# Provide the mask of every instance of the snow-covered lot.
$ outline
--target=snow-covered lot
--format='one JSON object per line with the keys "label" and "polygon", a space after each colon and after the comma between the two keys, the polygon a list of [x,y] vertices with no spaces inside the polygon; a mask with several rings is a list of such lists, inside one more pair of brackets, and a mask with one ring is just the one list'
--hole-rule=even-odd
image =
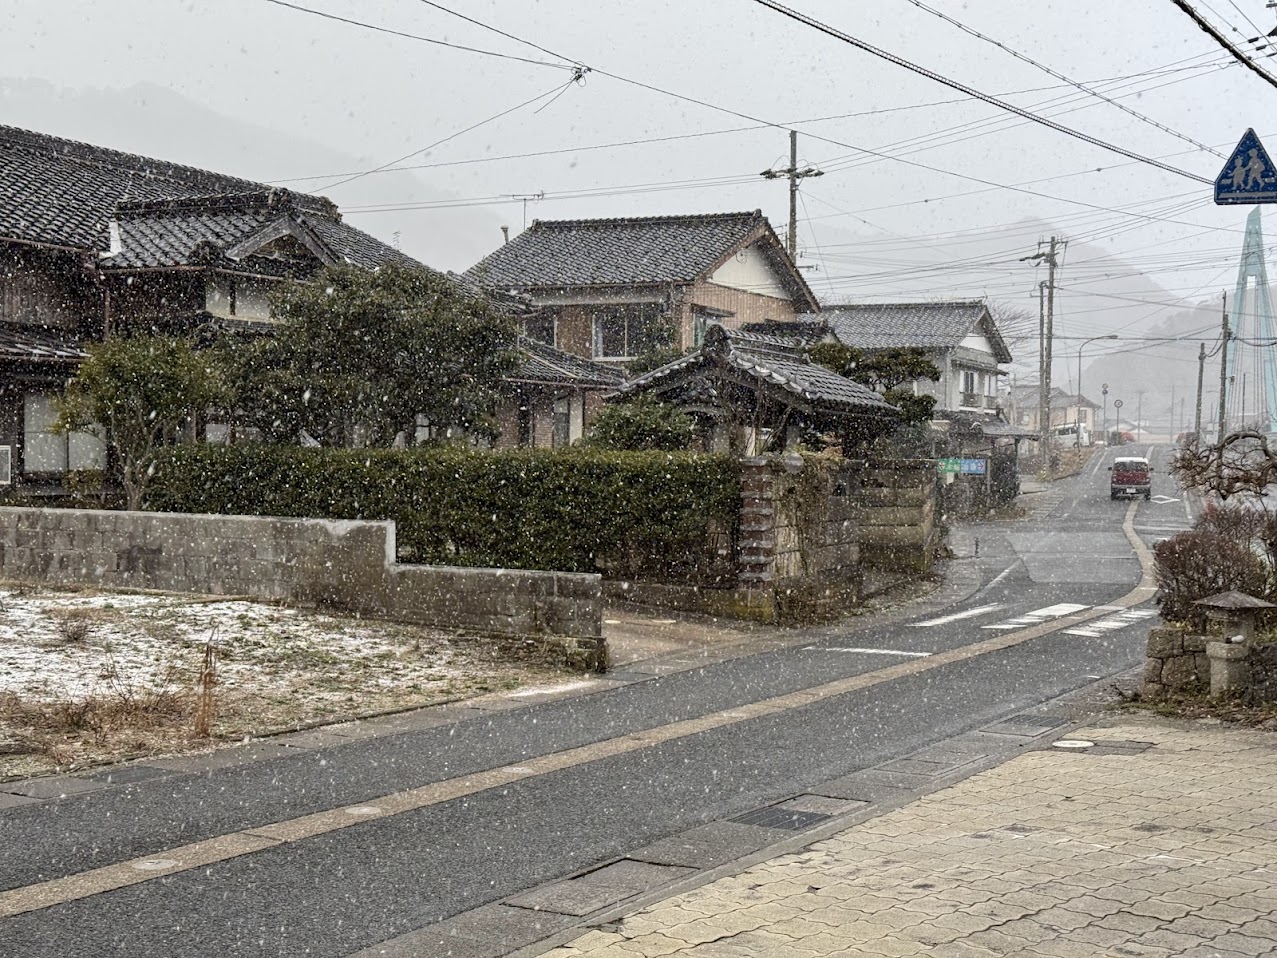
{"label": "snow-covered lot", "polygon": [[209,601],[170,595],[0,589],[0,779],[125,756],[208,746],[192,737],[197,681],[208,643],[215,651],[215,738],[231,740],[306,723],[482,693],[569,680],[569,675],[551,666],[535,643],[481,639],[431,629],[363,619],[337,617],[243,601]]}

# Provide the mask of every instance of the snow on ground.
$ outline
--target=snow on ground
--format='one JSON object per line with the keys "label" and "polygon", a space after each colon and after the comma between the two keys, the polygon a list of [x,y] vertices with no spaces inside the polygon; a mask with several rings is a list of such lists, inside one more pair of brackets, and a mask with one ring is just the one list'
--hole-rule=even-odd
{"label": "snow on ground", "polygon": [[239,600],[207,600],[188,596],[0,588],[0,778],[131,754],[189,748],[196,687],[207,644],[212,643],[216,664],[216,734],[224,739],[262,733],[316,721],[336,721],[367,713],[531,686],[533,695],[554,688],[568,676],[549,664],[535,643],[474,637],[422,627],[330,615]]}

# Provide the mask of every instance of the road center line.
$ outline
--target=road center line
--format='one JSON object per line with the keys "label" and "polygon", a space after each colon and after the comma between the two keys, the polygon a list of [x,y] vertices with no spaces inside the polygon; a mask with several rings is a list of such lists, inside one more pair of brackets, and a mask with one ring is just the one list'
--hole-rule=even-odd
{"label": "road center line", "polygon": [[[726,710],[653,728],[384,796],[367,798],[350,805],[234,832],[141,857],[0,893],[0,918],[11,917],[187,871],[398,814],[402,814],[535,777],[621,755],[709,731],[797,709],[839,696],[1010,648],[1105,615],[1110,612],[1087,608],[1013,633],[1002,634],[947,651]],[[1139,559],[1143,576],[1135,588],[1109,605],[1128,609],[1149,600],[1155,592],[1152,555],[1133,530],[1137,502],[1131,502],[1122,527]]]}

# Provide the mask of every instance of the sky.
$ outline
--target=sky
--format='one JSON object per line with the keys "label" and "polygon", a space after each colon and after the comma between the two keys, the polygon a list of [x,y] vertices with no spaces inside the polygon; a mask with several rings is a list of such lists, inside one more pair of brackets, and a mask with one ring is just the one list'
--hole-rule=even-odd
{"label": "sky", "polygon": [[[7,0],[0,14],[0,120],[328,195],[350,221],[440,268],[463,270],[500,242],[501,224],[517,233],[530,219],[671,214],[761,208],[781,232],[787,220],[787,184],[758,174],[787,164],[787,125],[800,129],[800,162],[824,173],[801,184],[799,265],[825,301],[985,296],[1036,315],[1042,268],[1023,261],[1052,232],[1071,241],[1058,277],[1060,332],[1081,338],[1115,329],[1146,330],[1233,285],[1247,207],[1214,207],[1210,184],[1135,161],[1007,113],[801,25],[753,0],[539,0],[296,0],[292,7],[272,0],[66,2]],[[882,0],[873,3],[790,0],[796,9],[892,53],[1095,137],[1211,180],[1248,126],[1277,146],[1277,89],[1237,65],[1168,0],[1038,0],[1030,5],[988,0]],[[1277,25],[1262,0],[1193,0],[1203,14],[1242,42]],[[1086,93],[1009,53],[1008,48],[1105,95],[1143,118]],[[396,36],[300,11],[299,6],[413,35]],[[1195,379],[1195,342],[1180,364]],[[448,13],[449,9],[505,32],[506,37]],[[350,175],[388,165],[409,171]],[[477,54],[420,38],[486,50]]]}

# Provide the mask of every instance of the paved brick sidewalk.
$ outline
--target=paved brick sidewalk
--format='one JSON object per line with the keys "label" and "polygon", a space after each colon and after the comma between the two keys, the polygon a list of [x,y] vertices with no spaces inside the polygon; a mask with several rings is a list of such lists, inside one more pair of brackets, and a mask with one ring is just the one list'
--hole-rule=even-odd
{"label": "paved brick sidewalk", "polygon": [[927,955],[936,958],[979,958],[983,956],[1253,956],[1277,954],[1277,735],[1201,723],[1180,723],[1138,715],[1069,735],[1098,743],[1089,751],[1037,750],[810,846],[649,907],[622,920],[616,932],[593,931],[547,954],[553,958],[652,958],[671,955],[704,958]]}

